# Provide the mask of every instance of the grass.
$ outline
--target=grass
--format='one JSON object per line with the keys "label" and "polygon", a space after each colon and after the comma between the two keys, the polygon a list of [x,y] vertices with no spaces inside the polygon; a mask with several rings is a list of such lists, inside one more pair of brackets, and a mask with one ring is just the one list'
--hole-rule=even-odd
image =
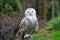
{"label": "grass", "polygon": [[60,40],[60,30],[56,30],[58,31],[55,31],[46,36],[42,37],[44,36],[39,36],[42,34],[33,34],[33,36],[34,40]]}
{"label": "grass", "polygon": [[[48,30],[45,28],[46,29],[42,29],[37,33],[32,35],[34,40],[60,40],[60,30]],[[20,37],[16,38],[15,39],[15,40],[19,40]]]}
{"label": "grass", "polygon": [[[41,30],[37,33],[32,35],[34,40],[60,40],[60,30],[51,31],[43,29]],[[17,40],[19,40],[20,37],[16,39]]]}

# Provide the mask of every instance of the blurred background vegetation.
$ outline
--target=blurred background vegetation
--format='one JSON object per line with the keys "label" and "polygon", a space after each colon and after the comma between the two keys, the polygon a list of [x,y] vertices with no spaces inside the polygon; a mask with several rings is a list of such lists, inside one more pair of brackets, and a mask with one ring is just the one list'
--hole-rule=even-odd
{"label": "blurred background vegetation", "polygon": [[[5,24],[8,27],[6,24],[11,24],[10,22],[13,22],[11,26],[14,29],[14,34],[17,31],[18,27],[17,26],[18,26],[22,17],[24,16],[24,11],[25,11],[25,9],[32,7],[33,8],[36,9],[37,12],[38,21],[39,21],[39,30],[37,34],[33,34],[33,38],[34,38],[34,40],[60,40],[60,0],[0,0],[0,24],[6,21],[8,22]],[[2,24],[3,26],[1,27],[1,30],[4,30],[3,28],[5,28],[6,29],[5,26]],[[3,35],[6,35],[3,33]],[[15,26],[14,28],[13,26]],[[15,34],[14,35],[11,33],[14,36]],[[8,40],[7,38],[6,40]],[[10,22],[9,22],[10,19]],[[15,24],[15,23],[17,23]],[[10,30],[10,29],[8,28]],[[16,25],[17,24],[17,25]],[[1,25],[0,26],[1,26]],[[16,25],[16,26],[15,25]],[[12,30],[13,31],[13,30]],[[1,32],[1,31],[0,31]],[[10,35],[10,34],[9,34]]]}

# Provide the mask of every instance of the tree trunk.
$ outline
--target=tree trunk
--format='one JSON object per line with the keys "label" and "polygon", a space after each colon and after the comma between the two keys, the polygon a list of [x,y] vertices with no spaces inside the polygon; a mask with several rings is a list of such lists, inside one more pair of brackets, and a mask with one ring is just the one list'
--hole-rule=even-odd
{"label": "tree trunk", "polygon": [[52,18],[54,18],[54,0],[52,0]]}
{"label": "tree trunk", "polygon": [[47,0],[44,0],[44,24],[46,21],[46,6]]}
{"label": "tree trunk", "polygon": [[39,4],[40,8],[40,9],[38,13],[39,13],[38,15],[39,21],[39,23],[40,29],[42,25],[43,27],[44,23],[44,0],[40,0],[40,6]]}

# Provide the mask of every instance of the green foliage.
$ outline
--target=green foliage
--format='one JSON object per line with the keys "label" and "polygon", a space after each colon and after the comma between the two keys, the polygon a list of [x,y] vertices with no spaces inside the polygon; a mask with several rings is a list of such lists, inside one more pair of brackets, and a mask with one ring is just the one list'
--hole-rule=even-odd
{"label": "green foliage", "polygon": [[52,4],[50,3],[48,3],[47,6],[46,14],[47,20],[50,20],[52,17]]}
{"label": "green foliage", "polygon": [[2,11],[7,12],[13,12],[13,9],[11,5],[7,4],[6,3],[4,10]]}
{"label": "green foliage", "polygon": [[51,28],[51,27],[55,29],[56,30],[60,30],[60,16],[57,17],[53,19],[52,19],[46,23],[47,25],[47,27]]}
{"label": "green foliage", "polygon": [[0,0],[0,13],[2,10],[2,0]]}
{"label": "green foliage", "polygon": [[0,0],[0,6],[2,6],[2,8],[0,8],[0,13],[2,9],[3,11],[4,12],[12,12],[23,13],[21,1],[20,3],[20,0]]}
{"label": "green foliage", "polygon": [[18,8],[18,12],[23,13],[22,5],[21,4],[19,0],[17,0],[15,1]]}
{"label": "green foliage", "polygon": [[[48,2],[50,3],[47,3],[47,7],[46,14],[47,20],[50,20],[52,17],[52,2]],[[57,16],[59,12],[59,8],[58,3],[59,2],[55,1],[54,6],[54,11],[55,15],[54,13],[55,17]]]}
{"label": "green foliage", "polygon": [[58,31],[53,32],[50,34],[44,37],[39,36],[35,34],[33,36],[34,40],[60,40],[60,30],[56,30]]}

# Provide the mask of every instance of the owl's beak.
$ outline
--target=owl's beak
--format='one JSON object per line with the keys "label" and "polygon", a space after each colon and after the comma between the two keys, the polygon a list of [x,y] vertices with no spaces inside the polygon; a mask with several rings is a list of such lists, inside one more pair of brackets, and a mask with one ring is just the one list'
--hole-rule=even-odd
{"label": "owl's beak", "polygon": [[30,15],[31,15],[31,14],[30,13]]}

